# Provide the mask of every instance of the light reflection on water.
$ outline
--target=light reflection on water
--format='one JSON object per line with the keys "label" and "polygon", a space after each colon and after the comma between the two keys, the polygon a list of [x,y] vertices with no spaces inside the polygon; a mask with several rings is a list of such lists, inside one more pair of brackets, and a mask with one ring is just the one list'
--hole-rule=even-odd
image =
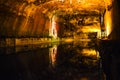
{"label": "light reflection on water", "polygon": [[50,65],[51,63],[54,68],[55,65],[57,52],[57,45],[52,46],[54,47],[49,48],[49,52],[50,60]]}
{"label": "light reflection on water", "polygon": [[70,43],[54,43],[38,45],[32,45],[20,46],[16,46],[12,48],[9,48],[1,49],[1,54],[0,59],[2,67],[1,68],[1,73],[6,73],[2,75],[9,76],[5,78],[10,78],[13,80],[20,78],[26,80],[66,80],[85,80],[83,79],[90,80],[102,80],[102,79],[99,68],[99,52],[97,51],[95,46],[94,43],[90,42],[81,42],[75,43],[77,42],[72,42]]}

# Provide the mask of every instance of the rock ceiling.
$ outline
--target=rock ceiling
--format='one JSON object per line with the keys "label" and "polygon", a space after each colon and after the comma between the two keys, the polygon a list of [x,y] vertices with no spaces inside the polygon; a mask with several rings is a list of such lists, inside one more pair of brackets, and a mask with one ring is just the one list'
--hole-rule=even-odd
{"label": "rock ceiling", "polygon": [[98,0],[88,0],[81,2],[83,1],[79,2],[77,1],[79,0],[72,0],[71,2],[68,0],[64,1],[53,0],[46,2],[45,3],[40,5],[39,9],[43,12],[41,13],[48,14],[63,14],[61,15],[68,14],[100,14],[104,13],[105,7],[105,2],[101,0],[102,1]]}
{"label": "rock ceiling", "polygon": [[[3,25],[0,28],[1,35],[12,35],[10,36],[16,35],[14,36],[20,35],[24,35],[22,36],[29,35],[27,36],[34,35],[42,35],[42,32],[46,32],[45,30],[48,30],[50,25],[50,21],[53,16],[54,15],[58,15],[75,14],[99,14],[97,15],[104,13],[104,12],[106,8],[105,1],[103,0],[0,0],[0,25]],[[49,33],[45,33],[47,34]]]}
{"label": "rock ceiling", "polygon": [[95,13],[100,14],[98,13],[103,13],[105,9],[105,4],[104,0],[22,0],[24,1],[18,0],[1,0],[0,5],[1,3],[0,8],[1,8],[0,11],[3,10],[12,12],[12,13],[23,14],[23,15],[32,11],[33,12],[37,10],[39,10],[41,13],[46,14],[49,16],[51,16],[48,14],[63,13],[69,13],[67,14],[71,13],[71,14],[75,13],[79,13],[83,14],[90,13],[88,14],[93,13]]}
{"label": "rock ceiling", "polygon": [[[43,4],[41,8],[44,9],[46,9],[50,11],[62,11],[67,12],[82,11],[91,11],[100,12],[104,10],[105,8],[105,6],[104,1],[100,0],[102,1],[98,0],[94,0],[94,3],[93,0],[87,0],[84,2],[77,2],[77,0],[76,1],[74,0],[72,2],[68,1],[63,1],[65,2],[60,1],[56,1],[52,0],[54,1],[50,1]],[[91,1],[93,2],[90,2]]]}

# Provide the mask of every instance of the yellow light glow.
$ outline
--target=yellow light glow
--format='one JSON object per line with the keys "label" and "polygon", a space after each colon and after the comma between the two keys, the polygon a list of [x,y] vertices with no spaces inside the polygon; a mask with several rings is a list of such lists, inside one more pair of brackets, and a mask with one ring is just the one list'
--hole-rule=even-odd
{"label": "yellow light glow", "polygon": [[57,46],[55,45],[51,48],[50,49],[49,53],[52,66],[55,66],[56,60],[57,50]]}
{"label": "yellow light glow", "polygon": [[57,35],[56,24],[55,16],[53,16],[52,21],[52,29],[51,33],[52,31],[52,36],[55,38],[57,38]]}
{"label": "yellow light glow", "polygon": [[99,25],[95,26],[94,25],[92,26],[84,26],[84,28],[80,29],[84,32],[97,32],[97,38],[100,38],[101,36],[101,30]]}
{"label": "yellow light glow", "polygon": [[63,40],[66,42],[72,42],[74,40],[70,38]]}
{"label": "yellow light glow", "polygon": [[112,10],[108,11],[108,6],[112,5],[112,0],[104,0],[106,8],[106,11],[104,19],[106,20],[104,20],[106,31],[107,36],[109,36],[112,30]]}
{"label": "yellow light glow", "polygon": [[108,5],[111,5],[113,0],[104,0],[106,8]]}
{"label": "yellow light glow", "polygon": [[105,25],[107,37],[111,32],[112,30],[112,15],[110,11],[106,11],[105,16]]}
{"label": "yellow light glow", "polygon": [[99,57],[99,54],[96,50],[92,49],[83,49],[82,52],[83,55],[86,56]]}

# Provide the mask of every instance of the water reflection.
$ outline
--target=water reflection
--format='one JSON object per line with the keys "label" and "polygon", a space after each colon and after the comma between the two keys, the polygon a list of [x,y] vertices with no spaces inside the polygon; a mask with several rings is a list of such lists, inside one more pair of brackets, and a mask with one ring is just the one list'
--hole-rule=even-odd
{"label": "water reflection", "polygon": [[82,52],[83,55],[88,57],[95,58],[93,59],[98,58],[99,58],[99,52],[97,50],[93,49],[83,49]]}
{"label": "water reflection", "polygon": [[50,59],[50,63],[52,66],[53,68],[55,65],[56,61],[57,49],[57,45],[52,46],[54,47],[49,48],[49,53]]}
{"label": "water reflection", "polygon": [[[9,49],[10,48],[1,49],[2,52],[0,58],[0,62],[1,64],[0,69],[2,76],[2,77],[0,77],[1,80],[5,79],[14,80],[103,80],[102,73],[100,72],[99,63],[99,54],[92,42],[77,42],[79,43],[73,42],[67,43],[61,42],[60,44],[56,43],[43,44],[39,45],[32,45],[20,46],[16,46],[10,49],[14,49],[12,51],[8,53],[7,49]],[[3,77],[5,76],[7,76],[8,77]],[[84,46],[85,45],[87,46]]]}

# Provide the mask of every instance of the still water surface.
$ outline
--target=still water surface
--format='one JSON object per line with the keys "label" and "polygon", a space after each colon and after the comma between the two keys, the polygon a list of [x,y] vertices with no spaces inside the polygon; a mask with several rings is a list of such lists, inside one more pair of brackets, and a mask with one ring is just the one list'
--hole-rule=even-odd
{"label": "still water surface", "polygon": [[1,75],[0,80],[104,80],[102,76],[103,76],[101,70],[100,66],[99,53],[97,50],[97,47],[94,42],[88,42],[82,41],[84,42],[80,42],[60,43],[49,43],[37,45],[33,45],[17,46],[4,48],[0,48],[0,73]]}

